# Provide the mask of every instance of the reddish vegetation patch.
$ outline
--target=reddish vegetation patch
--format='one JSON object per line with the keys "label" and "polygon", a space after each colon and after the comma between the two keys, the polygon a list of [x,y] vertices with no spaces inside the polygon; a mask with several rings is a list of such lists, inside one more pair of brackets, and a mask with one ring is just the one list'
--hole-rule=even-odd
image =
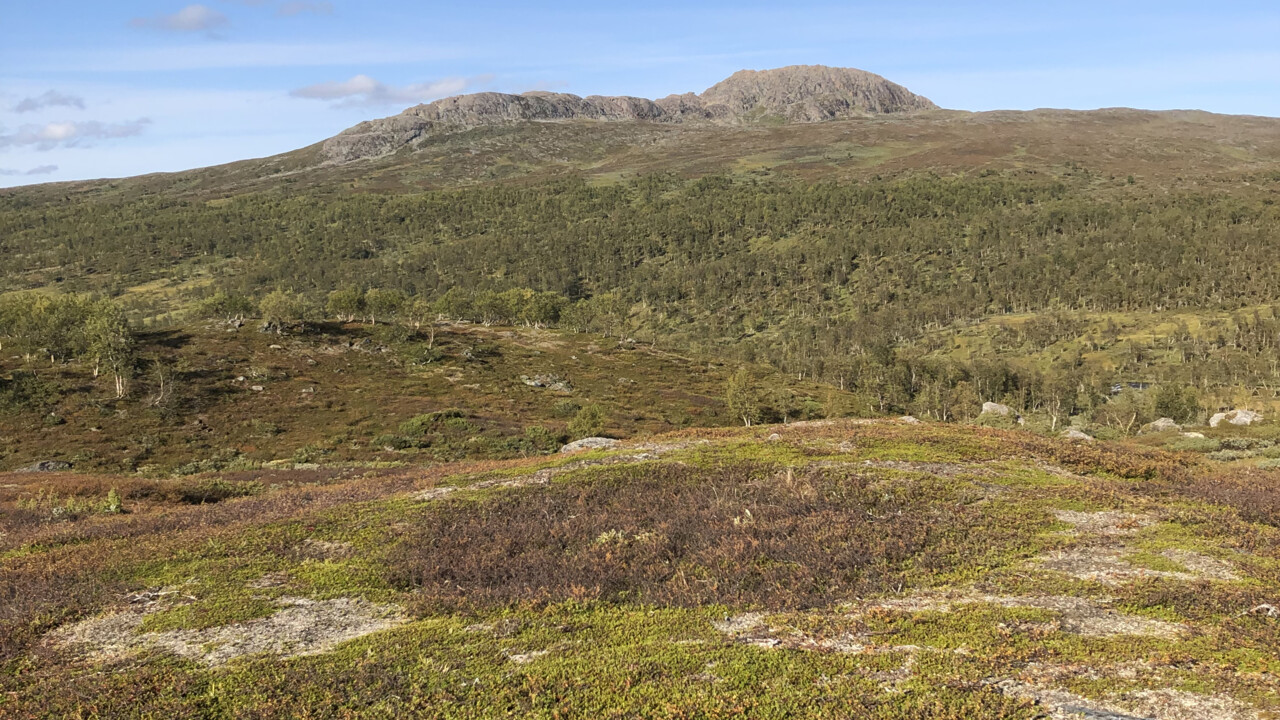
{"label": "reddish vegetation patch", "polygon": [[1234,508],[1244,520],[1280,527],[1280,471],[1245,468],[1217,474],[1210,477],[1200,477],[1187,488],[1186,493],[1194,498]]}
{"label": "reddish vegetation patch", "polygon": [[[683,606],[717,603],[775,608],[813,607],[863,594],[886,592],[901,587],[912,573],[932,573],[958,566],[994,545],[1001,530],[984,521],[981,509],[956,503],[945,486],[922,482],[888,494],[874,488],[877,478],[818,469],[799,475],[779,475],[771,466],[747,463],[703,470],[676,464],[651,463],[641,466],[602,470],[594,479],[502,493],[478,503],[442,501],[442,509],[410,534],[393,555],[391,575],[396,584],[419,589],[424,606],[479,606],[567,600],[633,601]],[[947,522],[937,522],[938,508],[948,508]]]}

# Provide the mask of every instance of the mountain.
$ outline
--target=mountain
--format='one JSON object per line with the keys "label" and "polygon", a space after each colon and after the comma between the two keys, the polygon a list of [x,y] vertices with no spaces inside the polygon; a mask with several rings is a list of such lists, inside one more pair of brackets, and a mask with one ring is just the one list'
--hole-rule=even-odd
{"label": "mountain", "polygon": [[387,154],[429,135],[477,127],[525,121],[545,122],[583,120],[614,122],[636,121],[673,123],[704,122],[735,124],[772,119],[790,122],[816,122],[872,115],[904,114],[937,109],[937,105],[880,76],[856,69],[816,66],[795,66],[763,71],[742,70],[699,95],[690,93],[655,100],[626,96],[589,96],[535,91],[519,95],[489,92],[452,97],[411,108],[396,116],[362,123],[323,143],[324,157],[331,162],[345,162]]}

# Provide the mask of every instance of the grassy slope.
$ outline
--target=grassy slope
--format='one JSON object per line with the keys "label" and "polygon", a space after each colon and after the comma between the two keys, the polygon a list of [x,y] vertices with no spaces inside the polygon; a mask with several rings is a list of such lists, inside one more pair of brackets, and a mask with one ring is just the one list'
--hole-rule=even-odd
{"label": "grassy slope", "polygon": [[332,192],[400,192],[498,181],[535,182],[570,174],[608,183],[639,174],[673,172],[687,176],[728,172],[759,177],[777,175],[807,180],[860,178],[923,170],[943,173],[994,170],[1060,171],[1067,166],[1114,178],[1130,176],[1163,185],[1239,184],[1239,174],[1275,172],[1280,161],[1279,119],[1180,111],[1159,112],[1118,109],[1087,112],[1055,111],[969,113],[944,111],[913,116],[774,126],[718,126],[580,122],[523,124],[481,128],[429,138],[392,156],[342,165],[322,164],[318,145],[273,157],[189,171],[116,180],[48,184],[0,191],[5,195],[36,203],[86,199],[135,198],[157,193],[175,197],[214,199],[252,191],[322,188]]}
{"label": "grassy slope", "polygon": [[[375,328],[331,324],[318,333],[279,337],[246,327],[230,332],[221,327],[194,325],[144,335],[141,351],[145,368],[164,367],[167,394],[160,400],[160,379],[148,368],[136,380],[129,398],[114,401],[109,378],[94,379],[88,366],[48,367],[11,357],[0,360],[0,372],[32,368],[63,397],[22,413],[0,414],[0,467],[14,469],[42,460],[68,460],[81,470],[140,470],[147,474],[166,473],[185,465],[188,471],[250,466],[271,461],[415,463],[475,457],[508,457],[556,450],[555,439],[533,446],[521,445],[527,427],[545,427],[559,440],[579,405],[600,404],[607,412],[602,431],[622,438],[687,427],[732,424],[724,409],[725,383],[737,366],[671,354],[645,345],[620,345],[616,339],[539,329],[451,325],[440,326],[434,341],[441,357],[423,364],[427,335],[387,346],[377,341]],[[386,448],[401,443],[400,425],[414,416],[451,409],[463,410],[464,419],[426,431],[437,438],[429,447]],[[825,402],[834,390],[762,371],[762,382],[795,396]],[[520,376],[554,375],[571,383],[568,392],[527,386]]]}
{"label": "grassy slope", "polygon": [[[1072,445],[1020,433],[949,426],[846,422],[739,430],[686,431],[613,452],[350,475],[280,470],[251,497],[193,506],[165,498],[165,482],[119,478],[130,514],[60,519],[11,504],[16,494],[38,483],[99,499],[110,478],[0,476],[6,535],[0,535],[0,660],[0,715],[23,717],[397,717],[723,717],[745,712],[753,717],[1030,718],[1065,703],[1171,718],[1244,718],[1249,707],[1276,712],[1277,621],[1250,609],[1274,602],[1280,567],[1280,477],[1272,472],[1214,470],[1185,456],[1107,445]],[[402,608],[404,623],[307,657],[247,656],[210,668],[198,659],[220,643],[206,643],[184,659],[146,648],[162,636],[202,638],[211,626],[249,634],[287,598],[355,598]],[[127,636],[137,649],[96,656],[43,635],[51,628],[105,611],[142,620]],[[1092,580],[1071,575],[1049,559],[1073,556],[1095,564]],[[125,596],[148,588],[177,590],[146,606]],[[1078,606],[1087,607],[1106,632],[1081,632]]]}

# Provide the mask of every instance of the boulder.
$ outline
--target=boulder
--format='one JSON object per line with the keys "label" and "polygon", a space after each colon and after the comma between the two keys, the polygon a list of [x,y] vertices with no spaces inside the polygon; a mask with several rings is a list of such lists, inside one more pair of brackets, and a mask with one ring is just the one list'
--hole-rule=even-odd
{"label": "boulder", "polygon": [[525,375],[520,376],[521,382],[530,387],[544,388],[558,392],[572,392],[572,387],[569,381],[558,376],[549,374],[540,374],[532,377]]}
{"label": "boulder", "polygon": [[570,453],[585,450],[610,449],[615,447],[621,443],[615,439],[600,437],[588,437],[570,443],[565,445],[560,449],[559,453]]}
{"label": "boulder", "polygon": [[899,417],[899,421],[905,424],[912,425],[919,425],[923,423],[920,420],[913,416],[908,415],[900,418]]}
{"label": "boulder", "polygon": [[72,469],[72,464],[64,461],[42,461],[15,471],[21,473],[65,472]]}
{"label": "boulder", "polygon": [[1210,426],[1216,428],[1224,421],[1231,425],[1248,426],[1263,421],[1263,416],[1255,411],[1235,409],[1230,411],[1216,414],[1210,419]]}
{"label": "boulder", "polygon": [[1013,413],[1012,409],[1005,405],[993,402],[984,402],[982,409],[982,414],[987,415],[996,415],[1006,417]]}
{"label": "boulder", "polygon": [[1142,427],[1140,433],[1145,434],[1172,431],[1181,431],[1182,427],[1170,418],[1165,417],[1157,420]]}
{"label": "boulder", "polygon": [[1183,432],[1181,435],[1182,437],[1190,439],[1205,439],[1206,437],[1203,433],[1195,432]]}
{"label": "boulder", "polygon": [[1086,433],[1076,428],[1070,428],[1061,434],[1063,438],[1069,440],[1091,442],[1095,439]]}

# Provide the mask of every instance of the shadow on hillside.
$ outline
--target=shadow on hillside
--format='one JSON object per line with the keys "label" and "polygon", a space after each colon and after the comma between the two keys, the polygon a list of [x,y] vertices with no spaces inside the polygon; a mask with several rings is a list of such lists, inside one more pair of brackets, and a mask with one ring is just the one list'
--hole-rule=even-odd
{"label": "shadow on hillside", "polygon": [[153,346],[176,350],[186,347],[193,339],[191,335],[185,332],[178,330],[163,330],[145,333],[141,338],[144,344],[149,346]]}

